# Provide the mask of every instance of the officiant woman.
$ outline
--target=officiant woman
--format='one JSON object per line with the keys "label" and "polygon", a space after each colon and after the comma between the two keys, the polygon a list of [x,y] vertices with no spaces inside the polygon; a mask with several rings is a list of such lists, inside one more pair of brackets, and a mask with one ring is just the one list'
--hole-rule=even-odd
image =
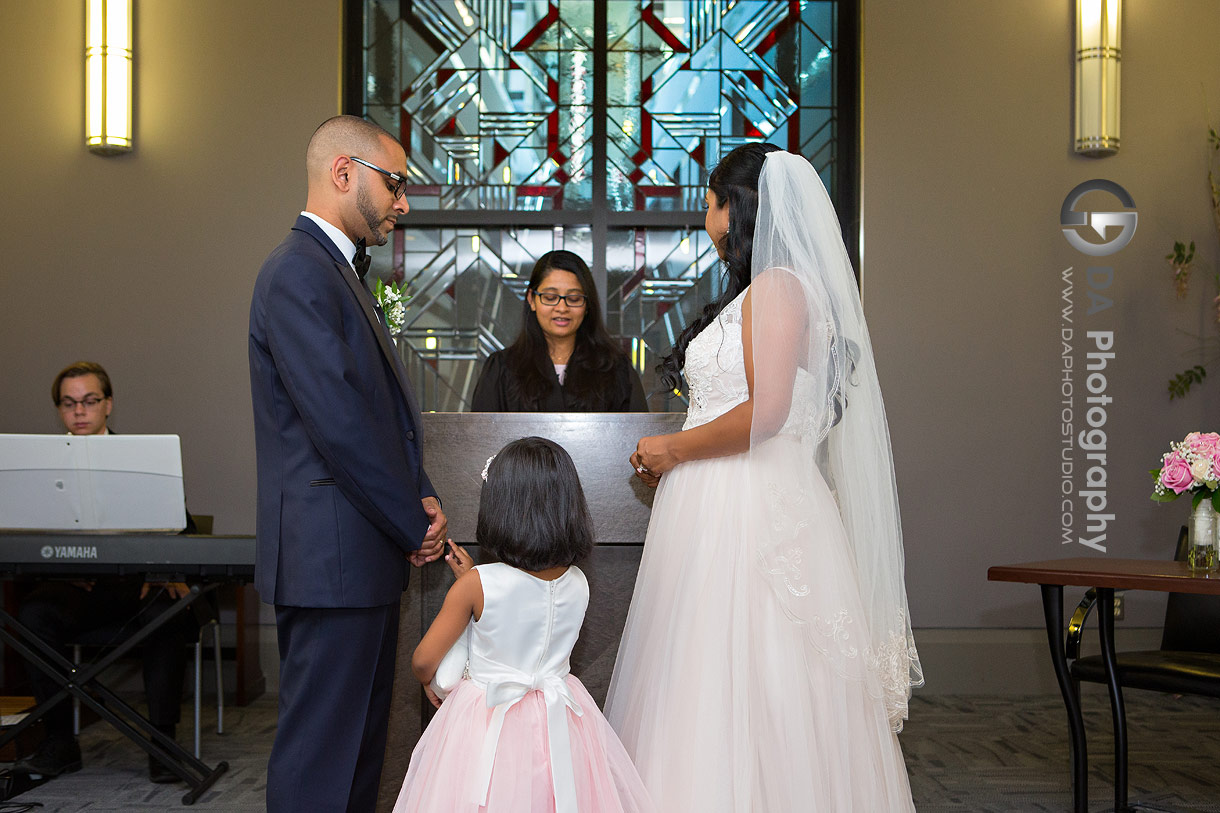
{"label": "officiant woman", "polygon": [[623,350],[613,341],[603,325],[600,305],[591,273],[585,262],[571,251],[559,250],[542,255],[533,269],[523,306],[522,329],[511,346],[490,355],[476,385],[472,401],[472,412],[644,412],[648,409],[640,379]]}

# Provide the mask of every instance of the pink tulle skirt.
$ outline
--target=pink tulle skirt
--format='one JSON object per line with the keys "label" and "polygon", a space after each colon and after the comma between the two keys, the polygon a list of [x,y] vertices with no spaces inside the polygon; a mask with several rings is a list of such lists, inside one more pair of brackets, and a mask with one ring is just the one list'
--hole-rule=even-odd
{"label": "pink tulle skirt", "polygon": [[[497,749],[485,807],[471,800],[477,761],[492,714],[482,690],[470,680],[463,680],[444,702],[415,747],[404,783],[394,808],[394,813],[549,813],[555,810],[547,732],[546,709],[541,692],[531,692],[507,712]],[[650,813],[654,810],[634,765],[598,707],[578,679],[570,675],[566,679],[583,715],[567,710],[579,813]]]}

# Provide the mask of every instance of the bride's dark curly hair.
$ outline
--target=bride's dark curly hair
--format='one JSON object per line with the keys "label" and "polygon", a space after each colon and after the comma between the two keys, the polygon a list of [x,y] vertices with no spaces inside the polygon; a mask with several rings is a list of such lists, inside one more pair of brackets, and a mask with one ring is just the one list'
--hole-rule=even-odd
{"label": "bride's dark curly hair", "polygon": [[766,154],[782,149],[770,143],[751,143],[734,148],[710,173],[708,185],[719,206],[729,204],[729,227],[723,241],[723,264],[727,280],[724,291],[718,299],[704,307],[701,315],[681,332],[670,353],[656,368],[665,389],[670,392],[681,387],[681,372],[684,365],[686,348],[690,341],[750,284],[753,242],[758,204],[758,184]]}

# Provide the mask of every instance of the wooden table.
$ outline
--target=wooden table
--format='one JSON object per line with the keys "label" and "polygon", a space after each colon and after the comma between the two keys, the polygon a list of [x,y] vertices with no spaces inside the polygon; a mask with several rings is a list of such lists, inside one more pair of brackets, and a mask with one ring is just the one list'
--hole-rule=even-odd
{"label": "wooden table", "polygon": [[988,580],[1041,585],[1045,621],[1055,674],[1067,709],[1070,736],[1074,803],[1075,813],[1087,813],[1087,756],[1084,726],[1078,697],[1072,686],[1066,658],[1062,602],[1064,585],[1097,589],[1099,635],[1113,718],[1115,773],[1115,811],[1151,809],[1127,802],[1127,749],[1125,710],[1120,686],[1117,679],[1114,643],[1114,591],[1131,589],[1167,592],[1220,595],[1220,574],[1192,574],[1184,562],[1170,561],[1092,558],[1070,558],[1013,565],[993,566],[988,571]]}

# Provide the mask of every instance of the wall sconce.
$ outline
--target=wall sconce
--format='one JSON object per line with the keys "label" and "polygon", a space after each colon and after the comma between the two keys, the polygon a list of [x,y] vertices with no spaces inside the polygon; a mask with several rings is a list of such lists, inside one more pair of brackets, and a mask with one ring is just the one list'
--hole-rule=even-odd
{"label": "wall sconce", "polygon": [[1076,0],[1076,63],[1075,152],[1096,157],[1115,154],[1120,147],[1119,130],[1120,120],[1121,0]]}
{"label": "wall sconce", "polygon": [[91,151],[102,154],[116,154],[131,151],[133,144],[132,120],[133,86],[133,27],[132,22],[133,0],[86,0],[85,72],[86,76],[86,145]]}

